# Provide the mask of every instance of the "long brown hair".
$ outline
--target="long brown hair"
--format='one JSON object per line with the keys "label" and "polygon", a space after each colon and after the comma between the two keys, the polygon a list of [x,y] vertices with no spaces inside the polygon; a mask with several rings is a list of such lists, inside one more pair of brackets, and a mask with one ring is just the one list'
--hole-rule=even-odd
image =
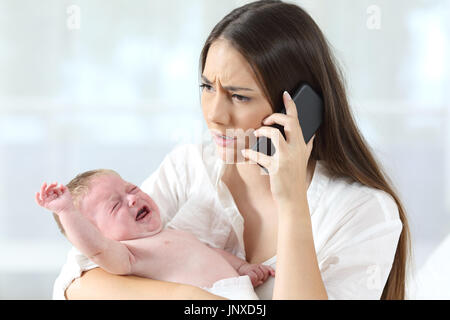
{"label": "long brown hair", "polygon": [[405,210],[390,181],[377,162],[355,123],[348,103],[344,85],[344,78],[330,49],[330,45],[313,19],[301,8],[296,5],[284,3],[280,1],[267,0],[250,3],[236,9],[227,15],[215,26],[205,42],[200,59],[200,73],[203,72],[209,48],[216,39],[223,38],[229,41],[246,59],[252,67],[265,94],[272,106],[274,113],[281,109],[283,90],[292,93],[300,83],[306,82],[322,95],[325,107],[324,120],[316,135],[310,160],[324,160],[328,169],[333,175],[348,177],[364,185],[384,191],[392,196],[398,206],[399,216],[403,226],[392,267],[382,294],[381,299],[405,299],[406,267],[410,258],[410,233]]}

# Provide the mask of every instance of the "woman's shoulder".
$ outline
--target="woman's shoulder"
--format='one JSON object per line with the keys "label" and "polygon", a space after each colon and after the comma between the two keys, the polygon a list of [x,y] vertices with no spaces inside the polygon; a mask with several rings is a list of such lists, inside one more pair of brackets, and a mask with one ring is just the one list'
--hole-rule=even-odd
{"label": "woman's shoulder", "polygon": [[325,163],[322,163],[321,170],[322,175],[326,176],[327,182],[326,189],[323,191],[324,195],[321,202],[328,207],[333,207],[334,211],[340,211],[344,214],[350,212],[361,212],[366,211],[373,215],[377,215],[384,220],[394,220],[399,219],[397,204],[392,196],[386,191],[365,185],[349,177],[343,176],[337,176],[330,173]]}

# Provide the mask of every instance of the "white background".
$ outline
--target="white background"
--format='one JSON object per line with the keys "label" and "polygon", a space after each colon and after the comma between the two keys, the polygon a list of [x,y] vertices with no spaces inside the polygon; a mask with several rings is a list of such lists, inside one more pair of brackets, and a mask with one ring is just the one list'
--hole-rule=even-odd
{"label": "white background", "polygon": [[[0,0],[0,299],[50,299],[53,282],[65,260],[69,244],[59,232],[50,213],[34,204],[34,195],[43,181],[66,183],[78,173],[95,168],[111,168],[117,170],[125,179],[140,184],[158,165],[166,154],[177,144],[197,141],[205,127],[199,105],[198,61],[203,43],[211,29],[225,14],[246,1],[172,0],[111,0],[107,1],[17,0]],[[406,208],[412,230],[416,269],[422,266],[432,251],[450,231],[450,43],[450,1],[388,0],[364,1],[360,0],[294,1],[310,13],[329,40],[345,74],[350,102],[361,131],[388,173]],[[75,28],[71,4],[80,9],[79,29]],[[374,12],[378,12],[379,28],[373,25]]]}

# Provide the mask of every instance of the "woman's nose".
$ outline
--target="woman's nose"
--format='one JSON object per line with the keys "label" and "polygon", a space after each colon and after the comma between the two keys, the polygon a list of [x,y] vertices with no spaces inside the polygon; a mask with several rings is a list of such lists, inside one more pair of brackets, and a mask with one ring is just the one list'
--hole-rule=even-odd
{"label": "woman's nose", "polygon": [[223,125],[227,125],[228,124],[230,120],[230,116],[228,112],[227,102],[225,101],[224,96],[222,93],[216,93],[214,96],[208,103],[207,110],[208,108],[208,121]]}

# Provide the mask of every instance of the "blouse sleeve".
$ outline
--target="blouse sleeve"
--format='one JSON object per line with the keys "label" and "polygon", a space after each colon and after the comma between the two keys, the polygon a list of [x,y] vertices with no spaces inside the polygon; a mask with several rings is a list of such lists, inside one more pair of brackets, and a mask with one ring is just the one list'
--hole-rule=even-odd
{"label": "blouse sleeve", "polygon": [[375,193],[368,193],[348,210],[342,217],[324,247],[319,258],[319,266],[329,299],[380,299],[393,262],[402,227],[398,214],[398,208],[394,200],[389,195],[377,190]]}
{"label": "blouse sleeve", "polygon": [[183,155],[184,150],[183,146],[179,146],[166,156],[156,171],[155,171],[141,184],[141,189],[152,197],[159,209],[162,222],[164,226],[173,218],[183,203],[186,202],[187,184],[186,174],[183,170],[179,170],[180,166],[180,161],[185,161],[186,159],[185,155]]}

